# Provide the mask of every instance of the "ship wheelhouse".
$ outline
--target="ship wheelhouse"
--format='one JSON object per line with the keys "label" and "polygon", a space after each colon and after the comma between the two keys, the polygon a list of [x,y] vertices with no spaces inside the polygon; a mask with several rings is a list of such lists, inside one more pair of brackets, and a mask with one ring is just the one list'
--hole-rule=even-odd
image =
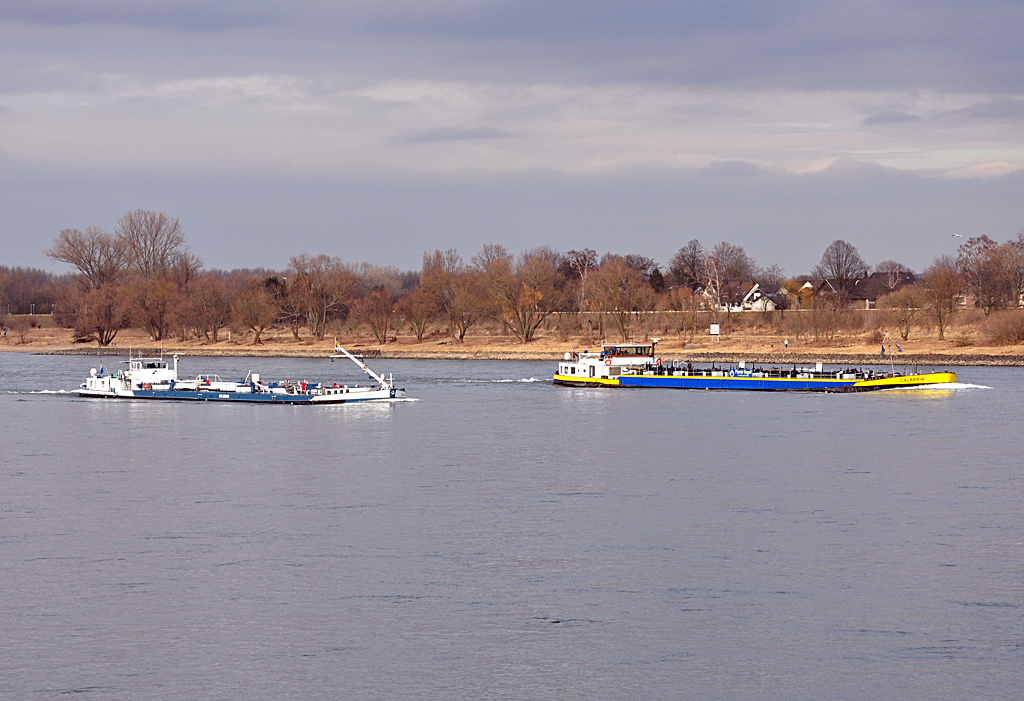
{"label": "ship wheelhouse", "polygon": [[161,357],[130,357],[127,363],[129,367],[126,374],[130,381],[130,388],[134,390],[148,388],[155,386],[170,386],[177,378],[177,358],[175,354],[173,367],[168,361]]}
{"label": "ship wheelhouse", "polygon": [[659,339],[653,339],[645,343],[625,343],[603,344],[599,353],[585,350],[581,353],[573,352],[566,353],[563,361],[559,366],[559,374],[570,377],[604,379],[613,378],[656,363],[655,357],[656,345]]}

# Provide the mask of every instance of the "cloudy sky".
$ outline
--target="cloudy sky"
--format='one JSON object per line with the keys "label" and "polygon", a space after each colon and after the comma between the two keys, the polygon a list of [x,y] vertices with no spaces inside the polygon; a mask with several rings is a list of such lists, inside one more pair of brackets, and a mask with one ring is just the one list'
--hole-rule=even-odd
{"label": "cloudy sky", "polygon": [[98,225],[108,229],[130,208],[160,209],[180,219],[195,250],[210,267],[283,267],[294,253],[326,253],[352,260],[418,268],[424,249],[456,247],[467,259],[485,243],[502,243],[514,250],[540,245],[645,254],[663,262],[690,238],[741,244],[762,264],[778,263],[791,275],[807,272],[831,240],[845,238],[871,263],[893,257],[917,269],[957,247],[951,233],[1008,239],[1024,227],[1024,5],[1019,0],[827,2],[532,0],[291,1],[229,0],[203,4],[182,0],[0,0],[0,264],[56,267],[41,254],[61,228]]}

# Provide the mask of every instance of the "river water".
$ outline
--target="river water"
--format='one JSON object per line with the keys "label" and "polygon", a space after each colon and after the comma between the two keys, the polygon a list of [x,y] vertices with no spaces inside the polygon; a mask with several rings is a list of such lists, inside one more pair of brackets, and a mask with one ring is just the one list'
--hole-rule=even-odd
{"label": "river water", "polygon": [[[558,388],[548,382],[554,362],[376,361],[374,367],[393,372],[415,400],[328,408],[83,400],[70,394],[98,359],[2,353],[0,362],[0,698],[229,699],[1019,699],[1024,678],[1024,485],[1021,454],[1024,369],[961,368],[954,388],[845,395]],[[215,372],[234,379],[252,368],[264,377],[357,382],[352,363],[302,359],[185,358],[181,375]]]}

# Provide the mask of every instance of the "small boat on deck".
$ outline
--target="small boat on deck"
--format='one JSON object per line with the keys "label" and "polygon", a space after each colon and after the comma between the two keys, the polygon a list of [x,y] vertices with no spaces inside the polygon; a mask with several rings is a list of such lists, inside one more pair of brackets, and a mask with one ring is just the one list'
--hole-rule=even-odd
{"label": "small boat on deck", "polygon": [[802,367],[795,364],[785,366],[742,362],[734,364],[698,363],[674,360],[667,361],[658,356],[656,350],[658,338],[646,343],[604,344],[599,352],[566,352],[553,379],[554,384],[568,386],[779,391],[858,392],[942,384],[956,382],[956,374],[949,372],[899,373],[893,365],[890,372],[850,367],[826,368],[823,363]]}
{"label": "small boat on deck", "polygon": [[404,389],[397,389],[390,374],[387,379],[372,370],[361,360],[336,344],[332,358],[350,358],[359,368],[375,381],[368,385],[343,385],[291,380],[268,382],[262,380],[259,374],[250,371],[241,381],[222,380],[218,375],[202,374],[189,381],[178,378],[178,355],[174,355],[171,362],[161,357],[128,356],[127,369],[107,374],[102,367],[90,370],[90,375],[78,390],[79,396],[88,398],[231,402],[310,405],[337,404],[352,402],[389,400],[404,395]]}

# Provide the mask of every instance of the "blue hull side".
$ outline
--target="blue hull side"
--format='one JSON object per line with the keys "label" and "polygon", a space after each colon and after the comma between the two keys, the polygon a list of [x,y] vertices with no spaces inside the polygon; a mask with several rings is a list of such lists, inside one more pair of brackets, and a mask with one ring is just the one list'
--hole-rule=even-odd
{"label": "blue hull side", "polygon": [[628,387],[668,388],[685,389],[724,389],[776,391],[824,390],[845,388],[855,384],[857,380],[827,379],[768,378],[733,377],[619,376],[619,386]]}

